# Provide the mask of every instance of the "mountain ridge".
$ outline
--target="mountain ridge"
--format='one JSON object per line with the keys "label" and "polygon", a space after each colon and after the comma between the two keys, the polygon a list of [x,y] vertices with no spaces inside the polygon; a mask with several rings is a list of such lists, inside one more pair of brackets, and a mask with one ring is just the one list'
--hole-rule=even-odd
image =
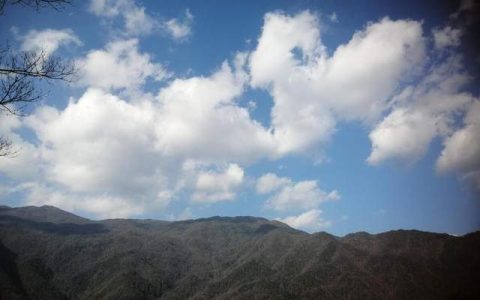
{"label": "mountain ridge", "polygon": [[414,230],[399,230],[376,234],[361,232],[338,237],[325,232],[308,233],[294,229],[280,222],[254,217],[213,217],[196,220],[174,221],[115,219],[92,221],[53,207],[10,208],[2,206],[0,212],[0,299],[256,299],[479,299],[480,289],[475,280],[480,274],[480,231],[457,237],[446,234],[425,232]]}
{"label": "mountain ridge", "polygon": [[[2,215],[2,211],[9,210],[18,210],[23,211],[31,209],[35,210],[39,209],[46,210],[50,209],[57,212],[63,213],[67,216],[70,216],[83,222],[89,222],[93,223],[131,221],[141,222],[182,223],[204,222],[208,221],[221,220],[226,221],[230,220],[234,222],[242,220],[243,221],[254,220],[269,222],[288,227],[294,230],[300,231],[311,235],[319,233],[325,233],[340,238],[346,238],[355,235],[361,235],[372,236],[395,232],[417,232],[444,235],[452,237],[461,237],[480,232],[480,230],[469,232],[462,235],[455,235],[445,232],[426,231],[424,230],[399,228],[377,233],[373,233],[365,231],[361,231],[348,233],[342,236],[335,235],[326,231],[320,231],[311,233],[291,227],[287,224],[275,219],[271,220],[263,217],[247,216],[221,216],[217,215],[215,216],[192,219],[176,220],[166,220],[147,218],[111,218],[96,220],[89,219],[84,217],[81,217],[67,211],[51,205],[34,206],[34,205],[18,207],[13,207],[5,205],[0,205],[0,215]],[[51,223],[60,222],[57,220],[47,219],[43,222],[53,222]],[[20,214],[25,218],[25,217],[29,218],[30,216],[24,214]]]}

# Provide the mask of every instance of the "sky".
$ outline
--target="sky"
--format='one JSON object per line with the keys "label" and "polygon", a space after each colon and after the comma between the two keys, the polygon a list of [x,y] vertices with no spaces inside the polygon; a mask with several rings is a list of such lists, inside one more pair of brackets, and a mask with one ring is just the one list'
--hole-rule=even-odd
{"label": "sky", "polygon": [[480,229],[480,120],[478,30],[479,2],[469,1],[186,1],[93,0],[76,2],[60,11],[9,5],[0,17],[0,40],[14,51],[45,51],[47,55],[70,60],[77,68],[76,80],[71,83],[55,82],[37,84],[44,97],[27,108],[23,117],[0,114],[0,134],[9,138],[19,150],[17,156],[0,159],[0,203],[11,206],[52,205],[92,219],[121,218],[152,218],[172,221],[204,217],[249,215],[279,220],[306,232],[326,231],[338,235],[361,231],[374,233],[399,229],[415,229],[460,235]]}

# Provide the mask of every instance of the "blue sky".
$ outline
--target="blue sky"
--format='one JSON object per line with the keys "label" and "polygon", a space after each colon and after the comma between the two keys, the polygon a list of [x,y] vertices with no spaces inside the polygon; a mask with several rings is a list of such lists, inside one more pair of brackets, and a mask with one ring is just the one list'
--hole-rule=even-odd
{"label": "blue sky", "polygon": [[357,231],[378,232],[402,228],[461,234],[480,229],[480,106],[477,69],[480,60],[474,44],[478,5],[468,1],[439,4],[435,1],[296,1],[172,1],[95,0],[79,1],[61,11],[8,6],[0,19],[0,36],[16,51],[41,51],[71,60],[78,68],[78,79],[72,83],[39,84],[38,88],[50,92],[40,101],[28,107],[24,118],[1,114],[0,133],[10,138],[20,150],[17,157],[0,160],[0,193],[1,203],[14,206],[50,204],[93,219],[123,217],[177,220],[222,215],[250,215],[282,220],[294,227],[311,232],[323,230],[339,235]]}

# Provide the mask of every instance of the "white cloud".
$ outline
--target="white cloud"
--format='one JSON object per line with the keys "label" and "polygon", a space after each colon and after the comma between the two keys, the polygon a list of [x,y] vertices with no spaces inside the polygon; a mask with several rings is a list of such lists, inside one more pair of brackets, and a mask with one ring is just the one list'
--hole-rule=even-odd
{"label": "white cloud", "polygon": [[244,178],[244,170],[236,164],[231,164],[221,172],[216,172],[208,171],[199,173],[195,185],[195,192],[192,197],[192,201],[199,203],[212,203],[221,201],[232,200],[235,198],[235,189],[239,187],[242,183]]}
{"label": "white cloud", "polygon": [[160,153],[154,152],[154,133],[155,111],[151,102],[138,100],[134,105],[99,89],[88,89],[80,99],[71,101],[63,111],[47,106],[40,107],[33,115],[27,118],[20,124],[12,124],[9,131],[31,129],[39,142],[29,142],[18,137],[15,143],[22,146],[20,159],[2,160],[0,164],[0,171],[9,177],[17,180],[18,184],[33,182],[25,187],[29,191],[28,204],[50,204],[71,210],[91,213],[101,218],[114,216],[123,217],[140,214],[146,209],[163,210],[174,197],[176,183],[179,176],[177,162],[163,159]]}
{"label": "white cloud", "polygon": [[50,107],[44,107],[28,119],[28,123],[42,142],[43,157],[51,164],[47,174],[53,181],[61,183],[76,191],[109,191],[147,189],[155,180],[155,168],[152,164],[154,158],[150,150],[152,146],[151,137],[152,133],[151,129],[154,117],[150,104],[132,105],[110,94],[94,89],[90,89],[76,102],[71,102],[62,112]]}
{"label": "white cloud", "polygon": [[92,50],[85,57],[76,61],[81,73],[80,83],[84,85],[103,88],[108,90],[113,89],[138,89],[149,79],[160,81],[167,78],[169,74],[161,64],[151,62],[150,55],[138,52],[138,39],[132,39],[128,40],[121,40],[109,43],[106,45],[105,49],[99,50]]}
{"label": "white cloud", "polygon": [[221,68],[209,77],[195,77],[187,79],[176,79],[167,87],[161,90],[158,96],[158,100],[161,104],[161,117],[156,127],[158,139],[156,146],[168,155],[173,155],[206,163],[234,161],[240,163],[250,163],[262,157],[274,155],[275,149],[275,144],[270,133],[259,123],[251,119],[247,109],[236,104],[236,98],[242,94],[247,77],[242,68],[244,55],[240,54],[237,58],[233,71],[227,62],[223,63]]}
{"label": "white cloud", "polygon": [[[145,102],[129,103],[117,97],[97,89],[88,89],[80,99],[73,101],[62,111],[49,107],[40,108],[36,113],[27,119],[26,123],[35,133],[39,141],[36,151],[41,156],[39,165],[43,167],[40,178],[42,185],[58,187],[64,197],[55,196],[56,204],[61,207],[70,206],[76,210],[88,211],[101,217],[105,217],[109,209],[113,209],[111,215],[124,216],[127,210],[121,207],[133,207],[132,214],[142,207],[160,210],[164,209],[172,199],[178,174],[178,166],[176,162],[162,159],[161,153],[155,153],[153,144],[155,115],[151,103]],[[94,198],[98,200],[101,206],[95,206]],[[77,199],[84,204],[71,204]],[[47,189],[47,192],[55,193],[57,189]],[[49,201],[49,196],[38,201]],[[115,203],[119,204],[117,209]]]}
{"label": "white cloud", "polygon": [[303,12],[292,17],[279,13],[268,13],[265,17],[265,22],[257,47],[250,57],[251,86],[267,89],[273,97],[274,105],[271,115],[274,136],[279,144],[278,152],[282,154],[316,149],[328,140],[333,133],[338,120],[352,120],[369,121],[377,119],[387,107],[387,103],[405,77],[413,73],[424,58],[425,43],[422,34],[421,23],[413,21],[395,21],[385,18],[375,23],[371,23],[363,30],[355,33],[349,42],[338,47],[330,57],[321,41],[317,18],[309,12]]}
{"label": "white cloud", "polygon": [[317,181],[310,180],[308,181],[301,181],[295,184],[285,186],[267,202],[267,206],[273,209],[281,211],[284,210],[307,209],[315,207],[328,200],[337,200],[339,197],[338,192],[334,191],[328,193],[319,188]]}
{"label": "white cloud", "polygon": [[328,228],[332,225],[331,221],[325,220],[321,217],[322,211],[318,209],[312,209],[301,214],[297,216],[291,216],[281,219],[276,219],[290,226],[297,229],[301,229],[311,231],[315,231],[322,230]]}
{"label": "white cloud", "polygon": [[22,39],[21,49],[24,51],[44,51],[45,55],[49,55],[56,51],[60,46],[75,45],[79,46],[83,44],[78,37],[74,33],[71,29],[64,29],[60,30],[52,29],[36,30],[32,29]]}
{"label": "white cloud", "polygon": [[124,14],[125,26],[126,31],[131,35],[138,35],[147,34],[153,31],[157,25],[156,21],[151,17],[145,13],[145,7],[134,7],[132,10],[128,11]]}
{"label": "white cloud", "polygon": [[22,186],[28,193],[26,205],[52,205],[67,210],[85,212],[93,214],[99,219],[114,218],[123,218],[140,215],[145,212],[145,206],[140,202],[135,202],[121,197],[105,195],[87,196],[81,196],[74,194],[64,192],[57,189],[52,189],[46,186],[35,183],[27,183]]}
{"label": "white cloud", "polygon": [[267,194],[273,192],[286,185],[291,183],[291,179],[284,177],[278,177],[276,174],[272,173],[267,173],[259,178],[257,181],[256,186],[256,190],[258,194]]}
{"label": "white cloud", "polygon": [[39,154],[33,145],[23,140],[20,134],[14,132],[22,127],[21,119],[17,116],[11,116],[2,113],[0,116],[0,137],[5,138],[11,142],[13,146],[12,151],[14,151],[12,158],[8,156],[0,158],[0,171],[9,177],[18,180],[35,179],[35,177],[39,175]]}
{"label": "white cloud", "polygon": [[440,172],[461,172],[466,179],[473,181],[478,191],[480,191],[480,101],[476,101],[471,106],[464,120],[465,126],[456,131],[444,141],[444,148],[437,162],[437,170]]}
{"label": "white cloud", "polygon": [[41,161],[39,157],[38,149],[31,144],[25,141],[16,134],[6,135],[13,144],[13,150],[16,152],[10,157],[3,157],[0,160],[0,172],[15,180],[36,179],[41,173],[39,172]]}
{"label": "white cloud", "polygon": [[436,124],[437,120],[433,117],[420,112],[412,111],[400,108],[395,110],[390,114],[371,132],[369,136],[372,143],[372,151],[367,160],[370,164],[378,164],[388,158],[395,157],[407,160],[415,160],[425,153],[430,142],[437,133],[436,128]]}
{"label": "white cloud", "polygon": [[133,3],[133,1],[127,0],[116,0],[118,1],[110,0],[92,0],[90,3],[89,10],[93,13],[99,16],[113,17],[117,16],[122,13],[122,8],[123,8],[129,4],[127,3]]}
{"label": "white cloud", "polygon": [[266,207],[279,211],[291,210],[308,209],[314,208],[326,201],[331,200],[336,200],[340,199],[339,193],[335,190],[330,192],[326,192],[320,188],[316,180],[310,180],[295,182],[288,178],[284,177],[279,177],[272,173],[267,173],[258,179],[256,185],[257,194],[273,194],[266,203]]}
{"label": "white cloud", "polygon": [[434,39],[434,44],[436,49],[442,49],[448,47],[452,47],[459,46],[460,44],[460,40],[462,33],[461,29],[450,27],[452,26],[445,26],[444,28],[440,29],[433,29],[432,31]]}
{"label": "white cloud", "polygon": [[136,36],[147,35],[157,31],[167,35],[177,41],[183,41],[191,35],[192,31],[192,25],[194,17],[188,8],[183,18],[173,18],[166,20],[162,20],[157,17],[153,17],[146,12],[146,8],[134,0],[91,0],[90,5],[90,12],[98,16],[103,17],[112,22],[118,17],[123,21],[124,30],[118,33],[128,36]]}
{"label": "white cloud", "polygon": [[164,22],[163,25],[165,29],[170,36],[176,40],[182,40],[188,37],[191,33],[191,27],[193,20],[193,16],[188,9],[185,13],[185,16],[183,20],[180,20],[176,18],[174,18]]}
{"label": "white cloud", "polygon": [[[329,56],[320,38],[320,28],[316,16],[308,12],[303,12],[294,16],[288,16],[281,13],[267,13],[257,47],[250,56],[251,86],[269,90],[274,100],[271,129],[275,140],[278,144],[277,153],[281,155],[292,152],[317,151],[329,140],[339,121],[360,121],[369,126],[376,123],[370,134],[373,149],[367,160],[370,164],[378,164],[390,158],[398,158],[413,162],[424,154],[435,137],[445,138],[456,130],[455,119],[464,112],[475,97],[461,90],[472,79],[464,72],[461,57],[454,53],[429,52],[427,61],[427,46],[420,22],[400,20],[394,21],[387,18],[367,25],[363,30],[356,32],[349,42],[340,46]],[[436,50],[459,45],[462,31],[447,25],[442,29],[432,30]]]}
{"label": "white cloud", "polygon": [[89,9],[93,14],[113,20],[116,17],[121,17],[125,27],[123,33],[129,36],[134,36],[150,34],[153,31],[158,27],[158,22],[149,15],[145,13],[145,7],[139,5],[133,0],[91,0]]}
{"label": "white cloud", "polygon": [[372,151],[367,161],[374,165],[391,158],[399,158],[406,161],[415,161],[425,153],[431,141],[437,136],[444,137],[453,130],[455,116],[464,110],[473,99],[472,95],[459,91],[470,80],[469,76],[463,72],[460,58],[454,55],[446,59],[446,61],[429,69],[426,76],[415,85],[408,86],[393,99],[393,109],[372,131],[369,136],[372,143]]}
{"label": "white cloud", "polygon": [[[67,208],[86,211],[101,217],[107,216],[105,207],[114,207],[113,203],[119,203],[118,212],[111,215],[126,216],[123,207],[132,207],[132,213],[139,212],[138,208],[162,210],[174,199],[180,190],[192,191],[191,198],[199,204],[234,199],[236,190],[243,180],[243,171],[239,164],[251,162],[272,153],[274,146],[269,132],[258,123],[251,120],[247,109],[236,104],[236,97],[242,93],[247,77],[243,67],[246,55],[240,53],[231,66],[226,62],[212,76],[176,79],[160,90],[156,99],[140,92],[133,102],[102,89],[90,87],[79,99],[71,99],[63,110],[48,106],[41,106],[28,118],[4,128],[12,135],[21,129],[33,131],[36,142],[22,141],[36,154],[34,165],[38,167],[36,179],[49,195],[37,200]],[[0,171],[10,177],[14,177],[13,171],[24,166],[23,160],[16,160],[10,165],[5,163],[0,166]],[[72,205],[83,199],[98,199],[103,204],[100,208],[92,205]],[[31,177],[19,174],[17,180],[30,181]],[[114,83],[99,83],[106,89]],[[123,83],[115,83],[115,87],[120,87]],[[199,167],[189,168],[190,163]]]}

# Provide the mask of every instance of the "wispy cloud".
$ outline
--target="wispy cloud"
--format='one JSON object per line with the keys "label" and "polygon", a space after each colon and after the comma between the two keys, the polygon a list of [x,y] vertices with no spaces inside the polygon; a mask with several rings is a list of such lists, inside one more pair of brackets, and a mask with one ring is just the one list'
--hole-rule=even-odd
{"label": "wispy cloud", "polygon": [[79,38],[74,34],[73,30],[69,29],[48,29],[38,30],[32,29],[25,34],[21,39],[21,49],[25,51],[36,51],[38,52],[43,51],[47,55],[53,54],[56,50],[62,46],[70,46],[68,45],[80,46],[83,44]]}
{"label": "wispy cloud", "polygon": [[192,25],[194,17],[192,13],[187,9],[183,18],[172,18],[164,21],[161,17],[150,15],[142,4],[134,0],[91,0],[90,5],[90,11],[97,16],[102,17],[112,22],[119,18],[123,24],[124,29],[118,33],[132,37],[152,34],[155,32],[167,35],[177,41],[185,41],[192,33]]}

